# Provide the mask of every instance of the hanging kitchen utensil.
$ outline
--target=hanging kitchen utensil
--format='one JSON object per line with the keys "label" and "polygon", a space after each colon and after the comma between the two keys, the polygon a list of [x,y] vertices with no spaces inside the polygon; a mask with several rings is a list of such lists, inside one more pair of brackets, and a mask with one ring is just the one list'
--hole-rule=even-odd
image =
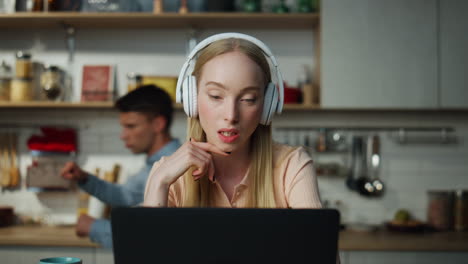
{"label": "hanging kitchen utensil", "polygon": [[[369,176],[368,175],[368,165],[367,160],[369,159],[367,155],[370,155],[370,151],[365,151],[363,139],[359,142],[361,143],[358,149],[359,151],[360,170],[358,172],[358,177],[356,181],[357,190],[361,195],[366,196],[372,196],[374,191],[374,188],[371,180]],[[369,146],[369,144],[366,145]]]}
{"label": "hanging kitchen utensil", "polygon": [[0,183],[2,187],[7,187],[9,186],[11,181],[10,176],[10,165],[8,145],[8,139],[6,134],[2,134],[1,137],[0,149],[1,153],[1,181]]}
{"label": "hanging kitchen utensil", "polygon": [[383,181],[379,178],[380,172],[381,163],[380,144],[380,140],[379,136],[376,134],[371,137],[371,145],[370,150],[371,148],[370,165],[370,171],[372,180],[372,184],[374,189],[373,195],[378,197],[382,195],[384,191],[384,185]]}
{"label": "hanging kitchen utensil", "polygon": [[355,136],[352,139],[352,145],[350,153],[350,165],[348,173],[346,180],[346,185],[349,189],[354,191],[357,190],[356,181],[354,176],[355,176],[356,163],[357,159],[359,145],[362,144],[359,142],[362,142],[362,138]]}
{"label": "hanging kitchen utensil", "polygon": [[9,143],[10,148],[11,160],[10,158],[11,163],[10,172],[10,177],[11,183],[10,181],[9,187],[16,187],[19,185],[20,179],[20,172],[17,164],[17,134],[15,133],[11,133],[10,136],[10,145]]}
{"label": "hanging kitchen utensil", "polygon": [[4,134],[0,133],[0,186],[2,186],[3,179],[4,175],[4,167],[5,165],[3,153],[3,135]]}

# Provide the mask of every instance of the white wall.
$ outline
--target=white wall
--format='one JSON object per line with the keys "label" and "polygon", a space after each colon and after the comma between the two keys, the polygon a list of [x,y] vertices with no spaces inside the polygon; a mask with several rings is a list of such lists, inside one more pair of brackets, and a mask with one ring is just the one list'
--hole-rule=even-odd
{"label": "white wall", "polygon": [[[417,113],[391,112],[359,112],[321,111],[317,112],[286,112],[275,120],[275,127],[342,126],[450,126],[455,127],[459,142],[455,145],[399,145],[390,140],[386,132],[382,132],[382,177],[387,187],[387,192],[383,198],[374,200],[363,198],[345,188],[343,178],[320,178],[319,183],[322,199],[332,201],[341,200],[344,204],[343,216],[346,221],[357,222],[378,223],[390,219],[398,208],[409,208],[417,218],[424,220],[427,201],[426,190],[434,189],[468,188],[468,142],[468,115],[462,113],[448,112]],[[77,161],[88,170],[93,170],[97,167],[108,171],[116,161],[122,164],[122,181],[142,166],[144,157],[131,155],[124,147],[119,138],[119,129],[116,113],[110,110],[14,110],[0,109],[0,130],[14,130],[20,132],[21,152],[20,161],[22,176],[31,161],[25,143],[30,134],[37,133],[40,125],[64,125],[79,129],[80,152]],[[77,50],[72,72],[79,77],[81,65],[96,63],[117,64],[119,92],[124,93],[126,85],[125,73],[132,71],[150,74],[176,75],[184,60],[186,35],[184,31],[146,30],[129,31],[123,30],[78,30],[77,35]],[[0,59],[13,63],[13,55],[16,50],[33,48],[33,58],[45,63],[58,64],[66,68],[66,54],[64,44],[64,32],[60,30],[49,30],[18,32],[14,30],[2,30],[0,43]],[[244,32],[256,35],[267,43],[276,55],[286,80],[294,85],[303,64],[313,65],[312,33],[308,31],[250,31]],[[38,216],[46,210],[54,214],[74,215],[76,208],[76,195],[72,193],[48,193],[39,195],[23,189],[16,191],[7,191],[0,193],[0,204],[14,204],[18,213]],[[183,140],[185,136],[185,116],[178,110],[172,130],[173,135]],[[75,78],[75,87],[80,87],[79,78]],[[215,32],[202,32],[203,37]],[[79,95],[79,89],[75,89],[75,95]]]}

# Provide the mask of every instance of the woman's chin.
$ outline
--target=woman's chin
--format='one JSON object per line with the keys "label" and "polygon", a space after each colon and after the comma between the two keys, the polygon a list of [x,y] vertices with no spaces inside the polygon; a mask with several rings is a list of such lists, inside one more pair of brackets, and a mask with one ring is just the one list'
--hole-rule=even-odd
{"label": "woman's chin", "polygon": [[227,153],[231,153],[236,150],[236,147],[231,144],[227,144],[223,143],[218,146],[220,150]]}
{"label": "woman's chin", "polygon": [[219,149],[224,152],[229,154],[236,151],[240,149],[241,143],[239,140],[234,141],[236,142],[227,143],[217,138],[214,140],[209,140],[208,138],[208,142],[214,145]]}
{"label": "woman's chin", "polygon": [[218,148],[222,151],[227,153],[231,153],[237,149],[237,144],[230,144],[222,142],[216,142],[215,146]]}

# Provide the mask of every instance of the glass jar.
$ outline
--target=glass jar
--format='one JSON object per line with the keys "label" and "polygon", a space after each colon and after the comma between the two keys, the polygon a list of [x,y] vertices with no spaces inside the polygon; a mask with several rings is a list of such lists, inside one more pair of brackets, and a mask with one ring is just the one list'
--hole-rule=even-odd
{"label": "glass jar", "polygon": [[468,230],[468,190],[457,190],[455,193],[455,198],[454,219],[454,226],[455,230],[459,231],[463,231]]}
{"label": "glass jar", "polygon": [[53,100],[58,99],[61,94],[63,89],[62,80],[62,76],[60,68],[56,66],[48,66],[50,67],[46,67],[44,71],[41,75],[41,97],[49,100]]}
{"label": "glass jar", "polygon": [[0,101],[8,101],[10,98],[10,92],[11,72],[11,67],[4,61],[3,60],[0,66]]}
{"label": "glass jar", "polygon": [[250,12],[248,13],[255,12],[260,12],[261,10],[261,0],[244,0],[242,4],[242,11],[245,12]]}
{"label": "glass jar", "polygon": [[429,202],[428,207],[427,216],[428,224],[436,230],[442,231],[449,230],[453,229],[453,224],[454,216],[453,218],[454,206],[454,201],[455,193],[452,191],[428,191]]}
{"label": "glass jar", "polygon": [[13,78],[11,82],[10,91],[10,100],[14,102],[30,101],[33,100],[33,79],[29,78]]}
{"label": "glass jar", "polygon": [[22,51],[18,51],[16,54],[16,73],[15,77],[20,78],[32,78],[33,67],[32,64],[31,56],[29,53]]}

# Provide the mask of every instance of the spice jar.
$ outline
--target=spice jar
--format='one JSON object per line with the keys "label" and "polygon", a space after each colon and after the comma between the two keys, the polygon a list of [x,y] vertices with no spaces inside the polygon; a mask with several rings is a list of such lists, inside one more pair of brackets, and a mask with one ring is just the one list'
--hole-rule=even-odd
{"label": "spice jar", "polygon": [[468,230],[468,190],[457,190],[455,193],[455,198],[454,219],[454,224],[455,230],[459,231],[463,231]]}
{"label": "spice jar", "polygon": [[33,69],[32,65],[31,56],[28,52],[18,51],[16,54],[16,73],[15,77],[22,78],[29,78],[33,77],[32,74],[32,69]]}
{"label": "spice jar", "polygon": [[30,78],[13,78],[11,83],[10,98],[11,101],[19,102],[24,101],[31,101],[33,98],[33,80]]}
{"label": "spice jar", "polygon": [[435,229],[441,231],[445,230],[449,230],[453,228],[454,196],[455,196],[453,191],[428,191],[429,201],[427,216],[428,220],[428,224]]}
{"label": "spice jar", "polygon": [[61,69],[56,66],[50,66],[45,68],[45,70],[41,75],[41,95],[47,99],[52,100],[54,100],[58,98],[62,92],[63,89],[62,84],[62,75],[60,70]]}
{"label": "spice jar", "polygon": [[142,84],[142,76],[137,74],[133,72],[131,72],[127,74],[128,92],[130,92],[134,90]]}
{"label": "spice jar", "polygon": [[11,67],[4,61],[3,60],[0,66],[0,101],[8,101],[10,98],[10,91],[11,71]]}

